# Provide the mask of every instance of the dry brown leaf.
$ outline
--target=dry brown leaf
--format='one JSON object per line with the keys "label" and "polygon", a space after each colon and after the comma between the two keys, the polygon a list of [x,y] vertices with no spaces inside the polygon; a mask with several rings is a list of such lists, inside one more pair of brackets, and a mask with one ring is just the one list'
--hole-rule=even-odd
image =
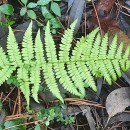
{"label": "dry brown leaf", "polygon": [[117,89],[111,92],[108,96],[106,102],[106,109],[109,116],[109,119],[117,114],[123,112],[129,105],[130,107],[130,87],[123,87],[118,89]]}
{"label": "dry brown leaf", "polygon": [[111,42],[113,38],[117,33],[118,37],[118,46],[122,41],[124,44],[124,52],[125,50],[126,49],[129,44],[130,46],[130,38],[122,31],[118,28],[114,27],[110,27],[108,30],[109,38],[110,42]]}
{"label": "dry brown leaf", "polygon": [[97,11],[100,12],[98,11],[103,11],[107,13],[110,11],[114,4],[116,0],[99,0],[96,6]]}

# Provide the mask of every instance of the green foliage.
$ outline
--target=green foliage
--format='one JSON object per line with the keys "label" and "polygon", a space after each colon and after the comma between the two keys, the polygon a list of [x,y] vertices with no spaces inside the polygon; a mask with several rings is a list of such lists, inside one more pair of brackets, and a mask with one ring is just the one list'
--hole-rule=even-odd
{"label": "green foliage", "polygon": [[14,10],[12,5],[8,4],[2,4],[4,5],[0,5],[0,12],[1,12],[7,15],[12,15]]}
{"label": "green foliage", "polygon": [[[47,22],[49,20],[52,27],[52,29],[61,28],[61,25],[57,18],[56,19],[53,15],[53,13],[58,16],[60,17],[61,15],[60,7],[58,3],[54,2],[57,0],[51,1],[53,0],[38,0],[37,3],[33,2],[29,2],[28,0],[21,0],[21,1],[19,0],[19,1],[23,7],[22,7],[20,11],[20,15],[23,16],[27,14],[31,19],[36,19],[37,17],[37,13],[38,11],[38,14],[40,9],[41,13],[44,17]],[[51,4],[50,9],[48,8],[48,4]]]}
{"label": "green foliage", "polygon": [[0,26],[7,27],[8,27],[14,24],[15,22],[16,21],[10,20],[9,16],[6,16],[5,23],[1,22],[0,21]]}
{"label": "green foliage", "polygon": [[65,118],[61,111],[60,107],[56,106],[57,107],[51,107],[47,109],[42,110],[38,112],[37,112],[36,116],[37,115],[38,120],[44,120],[45,125],[47,126],[51,123],[50,122],[54,120],[54,119],[59,122],[59,121],[66,124],[66,125],[69,124],[76,122],[75,121],[74,117],[70,116],[67,117],[67,115]]}
{"label": "green foliage", "polygon": [[123,42],[117,48],[117,36],[115,36],[110,46],[108,46],[108,34],[105,34],[104,38],[101,40],[100,34],[98,33],[99,29],[98,28],[93,31],[85,37],[82,37],[76,44],[76,45],[70,54],[71,44],[73,38],[73,34],[76,22],[76,20],[70,27],[70,29],[67,29],[61,39],[60,49],[57,53],[56,48],[54,41],[50,32],[50,27],[48,22],[45,32],[45,38],[44,49],[40,37],[40,32],[39,30],[35,39],[34,44],[32,38],[32,21],[30,24],[24,35],[22,45],[22,49],[20,50],[17,43],[13,31],[9,26],[9,33],[7,41],[7,56],[1,47],[0,50],[0,85],[6,81],[10,79],[11,75],[14,76],[13,72],[17,72],[15,76],[17,77],[17,82],[13,80],[9,82],[14,82],[18,84],[27,101],[27,104],[29,107],[30,95],[38,102],[38,92],[42,77],[44,77],[45,82],[47,86],[54,96],[56,96],[59,100],[63,102],[63,99],[58,88],[59,82],[64,88],[66,90],[72,94],[82,97],[86,96],[85,95],[85,87],[89,86],[91,88],[96,92],[96,87],[93,76],[100,77],[104,76],[107,82],[111,85],[113,79],[115,82],[116,78],[121,76],[121,71],[127,71],[130,66],[130,61],[128,57],[130,50],[130,46],[128,46],[125,52],[122,51],[123,47]]}
{"label": "green foliage", "polygon": [[25,125],[22,125],[26,122],[25,121],[24,119],[14,119],[16,120],[7,121],[3,124],[0,125],[0,130],[6,129],[11,130],[21,130],[19,129],[23,130],[27,130],[26,129]]}

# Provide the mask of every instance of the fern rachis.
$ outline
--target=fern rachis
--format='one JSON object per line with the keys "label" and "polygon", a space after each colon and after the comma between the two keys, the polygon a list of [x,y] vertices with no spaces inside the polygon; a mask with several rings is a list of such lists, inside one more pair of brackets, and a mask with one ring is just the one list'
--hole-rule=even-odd
{"label": "fern rachis", "polygon": [[[125,71],[129,69],[130,65],[129,55],[130,51],[130,45],[123,53],[123,42],[117,48],[117,36],[115,36],[109,48],[108,45],[108,34],[105,34],[104,38],[101,40],[100,34],[98,33],[99,29],[98,28],[93,31],[85,37],[83,37],[78,41],[76,45],[72,51],[72,55],[69,56],[74,29],[76,21],[71,25],[71,28],[66,30],[62,38],[60,46],[60,50],[57,55],[55,43],[50,32],[49,23],[47,25],[45,33],[45,45],[44,49],[40,37],[40,32],[39,30],[33,44],[32,37],[32,22],[29,26],[24,36],[22,46],[22,50],[20,51],[12,30],[13,29],[9,28],[9,33],[7,43],[7,55],[0,47],[0,84],[6,81],[12,75],[13,71],[17,71],[17,79],[19,83],[20,88],[26,99],[28,106],[29,104],[29,100],[31,93],[33,98],[38,102],[38,94],[39,88],[41,81],[41,75],[44,75],[44,79],[49,90],[59,99],[63,102],[63,99],[58,88],[57,81],[63,85],[64,89],[73,94],[81,97],[85,97],[85,91],[86,83],[90,87],[96,92],[96,86],[93,77],[104,76],[106,80],[110,85],[114,79],[115,80],[121,76],[121,70]],[[46,56],[44,55],[46,52]]]}

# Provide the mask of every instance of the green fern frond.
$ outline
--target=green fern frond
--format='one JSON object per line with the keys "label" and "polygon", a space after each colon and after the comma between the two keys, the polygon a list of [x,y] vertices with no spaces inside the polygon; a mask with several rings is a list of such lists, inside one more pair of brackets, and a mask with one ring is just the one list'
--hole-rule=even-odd
{"label": "green fern frond", "polygon": [[76,21],[71,25],[70,29],[67,29],[61,39],[60,50],[58,51],[52,36],[50,32],[49,21],[46,27],[45,34],[45,42],[43,46],[40,37],[40,30],[39,30],[35,39],[35,43],[33,43],[32,36],[32,21],[25,33],[22,44],[22,51],[19,49],[15,38],[13,32],[11,28],[9,28],[9,33],[7,43],[7,55],[0,46],[0,85],[6,81],[11,75],[13,72],[13,76],[17,70],[16,76],[20,86],[19,86],[21,90],[25,97],[25,98],[29,107],[30,95],[30,91],[32,92],[32,96],[38,103],[38,96],[39,86],[41,83],[41,79],[45,78],[44,79],[47,86],[53,95],[63,102],[64,102],[59,90],[58,84],[62,84],[63,88],[70,93],[81,97],[85,97],[85,90],[86,84],[96,92],[96,85],[94,81],[94,77],[104,77],[109,84],[112,84],[113,79],[115,81],[119,77],[121,77],[121,72],[130,69],[130,61],[129,57],[130,53],[130,45],[123,53],[123,42],[117,48],[117,34],[113,39],[110,45],[108,43],[108,34],[104,35],[102,40],[98,28],[93,31],[85,37],[83,37],[77,41],[76,45],[72,51],[72,55],[70,52],[71,47],[71,43],[73,39],[73,34]]}
{"label": "green fern frond", "polygon": [[22,57],[24,61],[25,64],[30,65],[31,65],[31,62],[34,57],[33,43],[32,36],[32,21],[29,25],[29,26],[26,31],[23,38],[22,47]]}

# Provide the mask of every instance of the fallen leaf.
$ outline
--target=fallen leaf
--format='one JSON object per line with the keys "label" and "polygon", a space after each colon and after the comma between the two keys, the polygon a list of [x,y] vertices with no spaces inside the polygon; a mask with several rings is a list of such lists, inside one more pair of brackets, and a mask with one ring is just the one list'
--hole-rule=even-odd
{"label": "fallen leaf", "polygon": [[97,12],[101,11],[105,11],[103,12],[108,13],[110,11],[114,4],[116,0],[99,0],[96,6]]}
{"label": "fallen leaf", "polygon": [[117,114],[123,112],[129,105],[130,107],[130,87],[123,87],[118,89],[117,89],[111,92],[108,96],[106,102],[106,109],[109,116],[109,119]]}

